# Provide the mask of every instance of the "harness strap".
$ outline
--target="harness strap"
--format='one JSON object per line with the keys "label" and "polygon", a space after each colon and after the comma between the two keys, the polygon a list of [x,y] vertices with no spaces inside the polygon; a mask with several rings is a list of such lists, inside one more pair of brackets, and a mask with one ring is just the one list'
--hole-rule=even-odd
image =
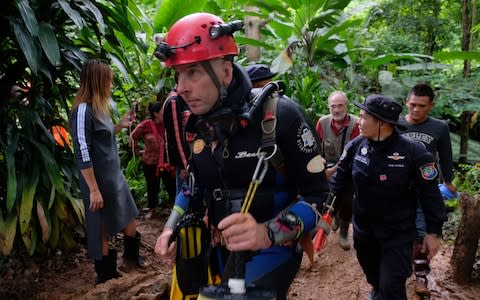
{"label": "harness strap", "polygon": [[262,138],[262,142],[259,150],[267,151],[266,158],[274,167],[278,171],[283,175],[287,174],[286,173],[283,154],[282,153],[276,144],[276,132],[277,120],[276,116],[278,100],[278,95],[273,95],[268,98],[265,102],[263,106],[264,115],[261,124],[262,131],[263,133]]}

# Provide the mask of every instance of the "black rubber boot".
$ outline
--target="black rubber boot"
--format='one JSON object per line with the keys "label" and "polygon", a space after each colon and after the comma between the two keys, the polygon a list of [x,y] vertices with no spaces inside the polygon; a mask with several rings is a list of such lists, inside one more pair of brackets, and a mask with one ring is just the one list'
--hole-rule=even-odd
{"label": "black rubber boot", "polygon": [[349,222],[348,222],[341,220],[340,219],[339,226],[340,230],[339,231],[339,240],[338,242],[341,248],[345,250],[349,250],[351,247],[351,243],[348,237],[349,226]]}
{"label": "black rubber boot", "polygon": [[145,267],[149,266],[149,265],[142,256],[139,255],[139,250],[141,238],[141,234],[138,232],[136,232],[136,236],[132,237],[127,235],[124,236],[124,251],[123,258],[128,261],[133,262],[135,262],[136,266],[141,267]]}
{"label": "black rubber boot", "polygon": [[100,284],[105,282],[111,279],[118,278],[122,276],[117,270],[117,252],[110,248],[108,256],[103,256],[101,260],[95,260],[95,271],[97,275],[95,279],[95,285]]}

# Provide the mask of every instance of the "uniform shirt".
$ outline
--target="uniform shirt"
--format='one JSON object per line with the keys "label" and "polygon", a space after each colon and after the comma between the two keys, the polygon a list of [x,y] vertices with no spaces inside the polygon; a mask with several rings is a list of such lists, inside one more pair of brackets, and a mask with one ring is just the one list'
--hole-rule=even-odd
{"label": "uniform shirt", "polygon": [[399,243],[415,239],[415,223],[417,199],[421,199],[421,203],[425,213],[427,233],[441,234],[442,225],[446,217],[444,205],[436,183],[438,173],[433,157],[422,144],[401,136],[395,132],[383,141],[378,142],[372,141],[360,136],[348,143],[338,165],[337,171],[333,178],[335,192],[339,194],[349,181],[353,180],[355,195],[353,214],[354,233],[358,238],[367,235],[373,235],[378,239],[387,239]]}
{"label": "uniform shirt", "polygon": [[452,148],[448,124],[444,121],[429,116],[425,121],[419,124],[411,124],[407,122],[404,116],[399,118],[399,123],[407,128],[405,131],[400,131],[402,135],[413,139],[422,142],[434,157],[440,166],[441,171],[441,175],[444,181],[452,183],[453,177]]}
{"label": "uniform shirt", "polygon": [[81,173],[79,177],[81,189],[85,206],[88,247],[89,255],[97,259],[101,259],[101,224],[103,223],[108,234],[112,236],[124,229],[126,225],[138,215],[138,210],[122,173],[113,124],[109,116],[105,115],[98,119],[93,115],[91,104],[83,103],[73,110],[70,121],[70,125],[76,163],[79,169],[93,168],[96,180],[104,201],[104,207],[96,212],[92,212],[89,208],[89,201],[90,191]]}

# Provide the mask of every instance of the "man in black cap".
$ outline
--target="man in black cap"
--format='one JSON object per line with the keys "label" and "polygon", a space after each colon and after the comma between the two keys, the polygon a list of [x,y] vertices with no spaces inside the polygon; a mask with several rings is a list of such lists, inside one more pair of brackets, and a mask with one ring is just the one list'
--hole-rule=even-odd
{"label": "man in black cap", "polygon": [[436,183],[438,172],[433,156],[428,152],[423,144],[401,136],[397,133],[395,126],[400,127],[397,120],[403,108],[390,97],[379,95],[370,95],[363,104],[353,103],[361,109],[359,121],[360,136],[348,143],[340,159],[336,173],[333,178],[334,192],[339,196],[349,182],[353,181],[355,196],[353,213],[354,243],[358,260],[366,276],[367,281],[373,286],[368,299],[406,299],[405,283],[412,271],[411,259],[413,242],[415,238],[415,223],[417,200],[419,198],[425,213],[427,233],[424,240],[430,260],[439,250],[441,229],[446,216],[444,205]]}
{"label": "man in black cap", "polygon": [[271,72],[270,68],[266,65],[262,64],[255,64],[247,67],[247,72],[252,84],[253,88],[261,88],[271,81],[272,77],[273,77],[277,74]]}

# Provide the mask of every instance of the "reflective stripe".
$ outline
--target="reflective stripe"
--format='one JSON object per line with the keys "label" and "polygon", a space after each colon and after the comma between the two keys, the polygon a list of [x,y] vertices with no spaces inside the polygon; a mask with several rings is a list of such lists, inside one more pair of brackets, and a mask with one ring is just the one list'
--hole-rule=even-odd
{"label": "reflective stripe", "polygon": [[82,103],[78,106],[77,117],[77,137],[82,160],[82,162],[88,162],[91,160],[86,140],[85,131],[85,118],[87,103]]}

